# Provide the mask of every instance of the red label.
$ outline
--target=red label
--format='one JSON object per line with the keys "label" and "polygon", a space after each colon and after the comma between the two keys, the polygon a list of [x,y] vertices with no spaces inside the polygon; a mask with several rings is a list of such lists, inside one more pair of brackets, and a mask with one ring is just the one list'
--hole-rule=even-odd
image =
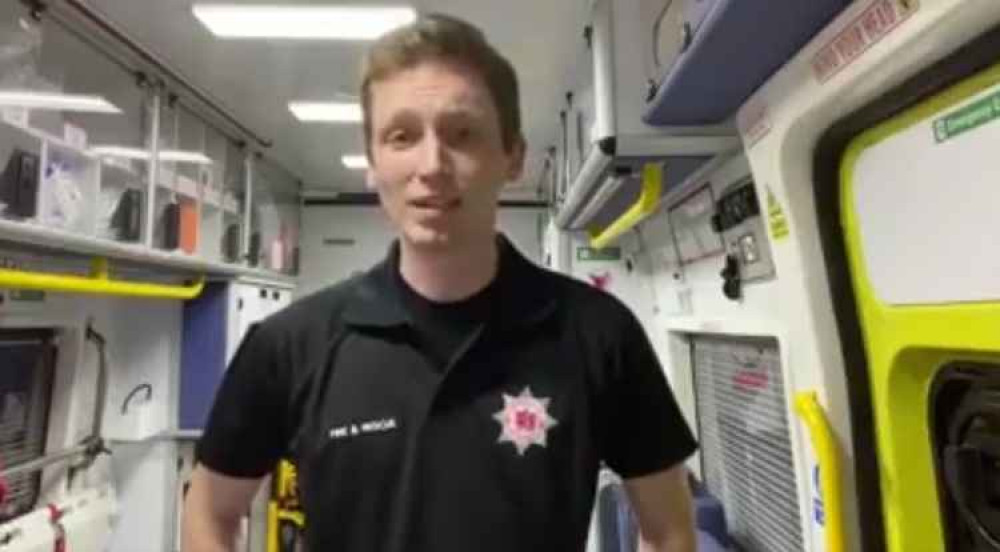
{"label": "red label", "polygon": [[750,390],[754,390],[766,388],[768,384],[768,375],[766,372],[750,371],[746,370],[734,374],[733,379],[734,386],[741,389]]}
{"label": "red label", "polygon": [[875,0],[856,18],[822,48],[813,58],[812,65],[814,74],[819,82],[824,82],[861,57],[868,49],[890,33],[919,8],[918,0]]}
{"label": "red label", "polygon": [[530,432],[534,431],[538,425],[538,416],[533,412],[521,410],[515,413],[515,424],[517,429],[521,431]]}

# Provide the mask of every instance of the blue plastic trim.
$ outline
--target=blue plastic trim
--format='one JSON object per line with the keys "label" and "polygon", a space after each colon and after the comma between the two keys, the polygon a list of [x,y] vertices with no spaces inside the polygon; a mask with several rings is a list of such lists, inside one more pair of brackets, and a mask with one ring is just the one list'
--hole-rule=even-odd
{"label": "blue plastic trim", "polygon": [[212,283],[207,285],[199,298],[184,303],[183,316],[180,386],[179,430],[202,430],[207,419],[225,371],[227,312],[228,304],[226,283]]}

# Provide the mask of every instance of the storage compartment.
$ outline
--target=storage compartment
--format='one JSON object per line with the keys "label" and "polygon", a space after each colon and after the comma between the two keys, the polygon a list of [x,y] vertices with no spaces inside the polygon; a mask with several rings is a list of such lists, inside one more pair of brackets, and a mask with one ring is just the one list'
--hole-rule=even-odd
{"label": "storage compartment", "polygon": [[96,211],[93,203],[98,196],[99,188],[98,162],[96,158],[80,150],[48,140],[43,146],[42,167],[42,175],[39,191],[39,220],[47,226],[67,230],[74,233],[85,235],[94,235],[96,228]]}
{"label": "storage compartment", "polygon": [[[593,5],[576,68],[577,82],[567,99],[564,147],[564,162],[568,186],[555,220],[558,228],[571,230],[592,229],[622,213],[606,214],[600,223],[593,218],[601,211],[610,212],[615,208],[604,209],[605,202],[617,194],[605,187],[621,185],[616,178],[627,172],[638,173],[646,162],[660,161],[680,167],[675,174],[668,171],[663,194],[679,183],[676,174],[691,174],[717,156],[736,150],[741,145],[733,128],[726,125],[658,128],[647,125],[640,119],[644,89],[642,40],[639,34],[644,30],[643,5],[640,0],[596,0]],[[627,200],[618,198],[616,205],[628,205]]]}
{"label": "storage compartment", "polygon": [[297,273],[300,219],[300,184],[292,175],[277,165],[265,159],[258,159],[253,164],[251,206],[251,229],[249,245],[249,261],[252,266],[257,266],[275,272],[289,274]]}
{"label": "storage compartment", "polygon": [[181,347],[180,400],[178,428],[184,430],[199,430],[203,428],[228,365],[251,325],[288,305],[292,299],[292,291],[286,288],[254,284],[215,282],[207,285],[200,296],[184,304]]}
{"label": "storage compartment", "polygon": [[0,214],[11,218],[22,219],[28,219],[34,217],[37,211],[38,192],[40,171],[40,159],[38,153],[30,152],[15,146],[10,149],[0,180]]}
{"label": "storage compartment", "polygon": [[742,0],[643,0],[647,19],[642,33],[649,86],[643,118],[649,125],[713,125],[730,119],[745,100],[829,22],[849,4],[849,0],[779,0],[768,2],[766,6]]}
{"label": "storage compartment", "polygon": [[135,243],[141,240],[144,227],[146,188],[145,162],[137,162],[130,160],[116,160],[108,158],[100,164],[101,186],[99,212],[97,224],[99,237],[125,242]]}
{"label": "storage compartment", "polygon": [[941,514],[948,551],[1000,551],[1000,364],[955,362],[942,368],[934,382],[929,405],[935,466],[942,507]]}
{"label": "storage compartment", "polygon": [[740,549],[752,552],[798,552],[805,549],[800,521],[800,509],[786,404],[787,399],[777,340],[769,338],[750,338],[726,336],[692,335],[691,348],[698,428],[701,445],[702,472],[707,489],[723,503],[731,536]]}
{"label": "storage compartment", "polygon": [[[606,201],[592,201],[591,206],[601,206],[592,217],[585,211],[581,218],[589,218],[588,227],[600,229],[607,227],[639,199],[642,187],[640,170],[636,168],[641,160],[622,159],[615,162],[616,168],[613,182],[608,182],[596,194],[608,194]],[[710,161],[710,157],[695,156],[691,157],[672,157],[663,161],[663,181],[660,198],[662,198],[675,191],[686,182]]]}
{"label": "storage compartment", "polygon": [[228,361],[227,347],[229,346],[227,336],[238,313],[232,311],[233,306],[241,310],[245,305],[237,304],[230,297],[230,285],[226,283],[213,283],[208,285],[197,299],[185,303],[183,317],[179,421],[178,428],[183,430],[202,429],[206,421]]}

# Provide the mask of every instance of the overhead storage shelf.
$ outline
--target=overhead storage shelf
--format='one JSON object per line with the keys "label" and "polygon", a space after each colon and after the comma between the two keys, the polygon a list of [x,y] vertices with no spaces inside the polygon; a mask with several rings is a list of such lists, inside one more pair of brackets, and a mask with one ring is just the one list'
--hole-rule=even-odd
{"label": "overhead storage shelf", "polygon": [[663,165],[663,180],[659,192],[661,200],[718,165],[742,146],[733,126],[733,116],[747,98],[850,2],[846,0],[775,0],[763,11],[759,3],[734,0],[594,0],[584,41],[587,47],[579,62],[581,79],[567,96],[567,105],[561,117],[564,136],[557,148],[558,179],[555,223],[563,230],[587,230],[593,235],[614,226],[621,231],[623,213],[634,212],[643,190],[640,176],[644,165],[653,161]]}
{"label": "overhead storage shelf", "polygon": [[182,272],[192,272],[206,275],[210,277],[245,277],[258,278],[265,281],[294,282],[294,277],[276,274],[272,271],[235,264],[209,261],[178,252],[164,251],[146,247],[139,244],[131,244],[82,235],[32,222],[12,221],[0,219],[0,244],[4,241],[14,244],[28,244],[61,253],[98,256],[150,267],[155,267]]}
{"label": "overhead storage shelf", "polygon": [[[587,211],[581,213],[580,220],[587,220],[586,229],[592,233],[600,232],[615,223],[623,214],[640,200],[644,191],[643,170],[639,169],[625,177],[619,177],[614,181],[608,182],[599,189],[597,195],[588,202]],[[687,182],[700,178],[718,166],[722,157],[670,157],[657,159],[652,163],[658,166],[662,174],[662,183],[657,189],[657,196],[651,210],[656,209],[665,198],[684,188]],[[652,213],[645,213],[643,219]]]}
{"label": "overhead storage shelf", "polygon": [[198,96],[196,91],[163,73],[169,71],[145,54],[141,63],[132,55],[140,45],[122,40],[104,24],[93,28],[97,41],[82,41],[74,25],[97,15],[80,3],[47,9],[39,20],[27,17],[27,8],[16,4],[3,15],[19,21],[1,42],[27,45],[23,64],[0,69],[5,95],[0,106],[0,242],[6,248],[23,248],[112,259],[153,268],[223,277],[249,275],[285,282],[297,273],[300,183],[293,177],[269,178],[263,167],[274,163],[251,145],[267,142],[255,139],[239,122]]}
{"label": "overhead storage shelf", "polygon": [[644,81],[639,36],[642,23],[640,0],[595,0],[579,63],[580,80],[567,97],[562,140],[557,150],[557,165],[560,170],[555,223],[564,230],[581,230],[594,227],[594,218],[609,200],[620,209],[601,222],[613,221],[638,198],[640,185],[626,185],[630,178],[635,182],[647,162],[662,162],[666,168],[660,194],[665,195],[718,156],[727,155],[741,146],[733,125],[726,123],[713,126],[656,128],[645,124],[641,118],[644,94]]}
{"label": "overhead storage shelf", "polygon": [[792,57],[820,30],[849,4],[849,0],[770,0],[764,7],[758,2],[740,0],[659,0],[651,3],[662,5],[644,35],[653,37],[647,47],[652,60],[650,68],[659,74],[648,75],[653,84],[642,119],[650,125],[711,125],[729,119],[751,94]]}

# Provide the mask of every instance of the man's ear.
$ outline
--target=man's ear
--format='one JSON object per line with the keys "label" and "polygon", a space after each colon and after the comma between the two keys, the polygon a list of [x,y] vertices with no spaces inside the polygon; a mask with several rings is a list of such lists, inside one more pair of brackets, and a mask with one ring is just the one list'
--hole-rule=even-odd
{"label": "man's ear", "polygon": [[518,181],[523,174],[526,154],[526,143],[523,136],[518,136],[511,148],[508,158],[507,181],[512,182]]}

